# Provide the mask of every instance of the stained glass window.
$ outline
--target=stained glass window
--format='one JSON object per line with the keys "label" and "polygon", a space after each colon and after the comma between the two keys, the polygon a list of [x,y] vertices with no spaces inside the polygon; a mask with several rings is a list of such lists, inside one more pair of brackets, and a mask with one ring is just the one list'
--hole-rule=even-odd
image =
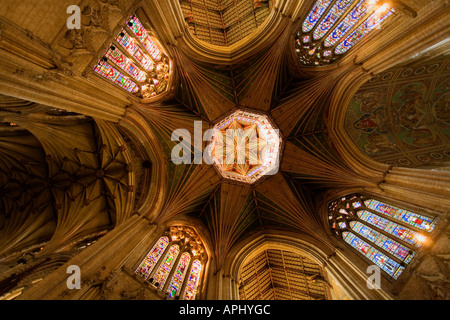
{"label": "stained glass window", "polygon": [[381,217],[376,214],[364,210],[357,213],[360,219],[367,222],[372,225],[380,229],[417,247],[421,246],[420,240],[421,238],[419,233],[411,230],[387,219]]}
{"label": "stained glass window", "polygon": [[437,219],[395,207],[377,200],[354,194],[329,203],[329,222],[332,230],[347,243],[395,279],[399,277],[403,271],[416,255],[416,250],[422,246],[427,239],[423,232],[431,233],[436,225]]}
{"label": "stained glass window", "polygon": [[313,8],[308,15],[306,20],[304,21],[302,29],[304,33],[311,31],[314,27],[332,1],[333,0],[317,0]]}
{"label": "stained glass window", "polygon": [[382,253],[366,242],[362,240],[354,234],[348,232],[344,232],[343,235],[344,240],[370,260],[395,279],[402,273],[405,268],[395,261]]}
{"label": "stained glass window", "polygon": [[159,268],[154,277],[154,283],[157,284],[157,287],[162,288],[164,285],[168,277],[174,263],[180,251],[179,247],[178,245],[175,245],[171,246]]}
{"label": "stained glass window", "polygon": [[158,240],[158,241],[150,251],[147,255],[145,259],[144,259],[136,270],[135,273],[142,275],[148,278],[150,274],[167,247],[169,243],[169,239],[167,237],[163,237]]}
{"label": "stained glass window", "polygon": [[177,298],[194,300],[197,293],[201,275],[203,264],[207,259],[207,255],[201,239],[195,230],[191,227],[180,226],[176,227],[171,227],[166,231],[164,236],[159,239],[136,269],[135,273],[142,276],[152,285],[166,294],[169,299],[173,299]]}
{"label": "stained glass window", "polygon": [[349,50],[357,43],[367,36],[370,32],[378,27],[396,12],[394,8],[391,8],[386,0],[317,0],[310,11],[297,34],[296,41],[296,51],[300,61],[304,65],[320,65],[329,64],[338,59]]}
{"label": "stained glass window", "polygon": [[414,252],[403,245],[391,239],[377,231],[359,222],[352,221],[350,224],[352,230],[361,235],[365,238],[374,243],[385,250],[406,263],[410,262],[414,255]]}
{"label": "stained glass window", "polygon": [[172,280],[169,286],[168,292],[169,294],[169,298],[174,298],[176,295],[181,289],[189,264],[191,260],[191,256],[189,253],[185,252],[181,257],[177,268],[172,278]]}
{"label": "stained glass window", "polygon": [[122,53],[114,47],[112,45],[111,47],[107,52],[105,56],[108,58],[125,71],[135,79],[140,82],[145,81],[146,75],[143,71],[138,68],[133,62]]}
{"label": "stained glass window", "polygon": [[184,295],[184,300],[194,300],[196,295],[200,277],[202,269],[202,265],[200,261],[196,259],[193,263],[185,290]]}
{"label": "stained glass window", "polygon": [[436,222],[432,219],[423,215],[416,214],[406,210],[400,209],[396,207],[387,205],[376,200],[371,199],[365,201],[366,207],[375,211],[383,214],[417,228],[428,232],[432,232],[434,230]]}
{"label": "stained glass window", "polygon": [[127,91],[142,98],[151,98],[168,91],[171,69],[171,62],[159,43],[149,30],[147,30],[137,16],[133,15],[129,19],[126,25],[116,37],[100,60],[94,68],[95,72],[101,75]]}
{"label": "stained glass window", "polygon": [[315,40],[321,39],[330,29],[339,18],[345,11],[354,0],[337,0],[334,4],[331,9],[318,26],[314,31],[313,36]]}
{"label": "stained glass window", "polygon": [[135,17],[130,19],[129,24],[130,28],[147,50],[155,62],[156,61],[160,61],[161,59],[161,52],[160,50],[150,36],[147,31],[142,25],[140,21]]}
{"label": "stained glass window", "polygon": [[106,78],[117,84],[121,87],[129,92],[133,93],[137,93],[139,90],[138,86],[128,77],[124,75],[119,71],[106,62],[104,61],[100,61],[94,70]]}

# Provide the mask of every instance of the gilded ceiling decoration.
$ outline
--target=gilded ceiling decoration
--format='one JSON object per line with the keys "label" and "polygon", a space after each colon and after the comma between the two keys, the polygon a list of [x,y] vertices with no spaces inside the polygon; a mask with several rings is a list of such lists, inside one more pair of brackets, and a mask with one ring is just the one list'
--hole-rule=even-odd
{"label": "gilded ceiling decoration", "polygon": [[278,129],[274,128],[267,116],[240,110],[228,116],[213,127],[214,131],[210,147],[211,155],[215,166],[223,177],[236,181],[251,184],[263,177],[274,174],[278,171],[279,165],[280,153],[282,141]]}
{"label": "gilded ceiling decoration", "polygon": [[[162,3],[160,7],[120,1],[89,0],[83,8],[82,29],[74,31],[61,30],[41,39],[30,31],[24,36],[42,51],[32,69],[11,67],[8,74],[17,84],[29,84],[29,100],[42,99],[51,92],[48,104],[70,105],[67,110],[81,109],[75,113],[19,99],[0,96],[0,260],[19,252],[35,250],[37,244],[46,243],[36,256],[67,250],[89,235],[119,227],[130,221],[145,221],[146,228],[168,224],[177,219],[204,227],[208,236],[208,253],[192,227],[185,226],[169,230],[166,243],[182,243],[193,255],[207,256],[213,275],[225,268],[234,250],[252,235],[267,232],[294,235],[320,248],[325,256],[332,256],[335,248],[330,236],[332,232],[322,204],[325,195],[350,190],[376,189],[386,181],[388,166],[364,167],[370,158],[385,164],[405,167],[425,164],[432,160],[448,162],[449,133],[448,98],[448,57],[378,73],[359,90],[349,106],[342,106],[339,97],[370,77],[366,61],[378,66],[378,61],[354,56],[328,67],[316,65],[332,63],[341,54],[351,55],[359,44],[371,40],[371,30],[394,21],[396,9],[375,0],[326,0],[310,1],[312,8],[297,8],[304,14],[296,20],[280,12],[276,33],[251,50],[247,47],[242,59],[218,58],[201,56],[185,43],[193,39],[169,28],[161,13],[166,8],[176,9],[192,34],[202,40],[223,46],[235,44],[261,25],[273,10],[273,1],[226,1],[198,0]],[[241,275],[241,294],[244,299],[325,299],[329,298],[326,275],[318,264],[293,252],[266,250],[246,264]],[[194,133],[194,122],[202,122],[202,130],[215,128],[225,134],[211,145],[216,165],[191,163],[174,164],[170,152],[180,141],[173,141],[172,132],[181,128]],[[230,150],[236,161],[224,164],[226,129],[241,129],[238,139],[253,129],[262,145],[249,143],[243,163],[239,163],[239,149]],[[344,150],[335,138],[342,130],[354,144]],[[0,50],[13,39],[11,28],[1,33]],[[346,112],[345,121],[336,129],[336,115],[330,112]],[[24,23],[19,13],[13,11],[18,24]],[[25,55],[29,65],[30,55],[19,52],[18,61]],[[143,162],[145,152],[154,158]],[[101,279],[93,291],[108,280]],[[334,35],[334,42],[328,47],[329,37]],[[195,145],[187,156],[195,156]],[[355,156],[358,149],[367,157]],[[203,140],[202,152],[209,143]],[[372,32],[384,35],[384,29]],[[134,296],[124,291],[123,296]]]}

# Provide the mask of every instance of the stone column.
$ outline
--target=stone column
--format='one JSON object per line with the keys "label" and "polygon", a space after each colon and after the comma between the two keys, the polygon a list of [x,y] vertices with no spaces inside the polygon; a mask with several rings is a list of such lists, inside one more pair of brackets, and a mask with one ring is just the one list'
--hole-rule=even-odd
{"label": "stone column", "polygon": [[379,189],[373,188],[368,188],[364,190],[373,194],[396,199],[414,205],[429,209],[435,214],[445,216],[449,213],[450,203],[450,172],[423,169],[401,168],[394,168],[389,170],[383,182],[379,185]]}
{"label": "stone column", "polygon": [[205,299],[208,300],[224,300],[224,273],[223,269],[216,271],[215,265],[215,261],[212,261],[209,271],[207,275],[205,273],[205,277],[208,277],[208,284],[207,293]]}
{"label": "stone column", "polygon": [[223,284],[222,293],[222,300],[233,300],[233,290],[232,279],[230,275],[223,275],[223,281],[222,279]]}
{"label": "stone column", "polygon": [[392,300],[390,293],[389,295],[390,288],[389,284],[383,279],[381,279],[381,288],[376,290],[374,289],[370,289],[367,284],[368,275],[363,272],[351,261],[346,257],[346,253],[337,247],[336,254],[328,258],[328,260],[325,269],[329,275],[333,277],[350,299],[355,300]]}
{"label": "stone column", "polygon": [[239,295],[238,282],[232,278],[231,279],[231,292],[232,294],[231,299],[234,300],[239,300]]}
{"label": "stone column", "polygon": [[[153,234],[158,226],[149,224],[147,220],[134,214],[130,219],[119,226],[90,247],[79,254],[39,283],[24,293],[19,299],[24,300],[44,300],[79,299],[92,288],[98,287],[105,283],[121,270],[130,259],[134,259],[142,253],[148,247],[148,243],[154,235]],[[72,275],[67,273],[67,268],[72,265],[78,266],[81,271],[81,290],[74,289],[70,290],[67,286],[67,279]]]}

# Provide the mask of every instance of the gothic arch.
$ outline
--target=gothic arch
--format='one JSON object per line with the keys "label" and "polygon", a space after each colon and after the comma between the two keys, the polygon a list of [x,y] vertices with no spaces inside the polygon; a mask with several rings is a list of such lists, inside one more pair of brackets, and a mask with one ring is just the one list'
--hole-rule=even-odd
{"label": "gothic arch", "polygon": [[[393,233],[386,233],[388,240],[393,242],[400,241],[402,244],[397,243],[398,246],[403,246],[410,250],[408,254],[412,254],[412,258],[406,259],[400,265],[403,270],[400,276],[395,277],[383,271],[381,273],[381,287],[385,293],[392,297],[400,297],[408,294],[408,286],[414,285],[418,281],[416,274],[424,263],[429,263],[430,257],[434,256],[436,251],[442,251],[442,243],[448,243],[448,237],[446,231],[448,224],[445,214],[444,215],[431,206],[426,207],[414,204],[397,197],[361,190],[342,190],[329,196],[319,210],[321,216],[330,216],[331,212],[329,208],[329,204],[338,199],[350,198],[351,195],[356,195],[364,197],[364,199],[372,199],[388,206],[410,211],[414,214],[418,214],[430,220],[433,226],[430,230],[408,223],[393,219],[394,224],[397,223],[400,227],[404,226],[407,228],[406,232],[418,233],[423,238],[422,242],[417,245],[408,245],[408,242],[402,240]],[[358,273],[364,273],[368,267],[373,264],[366,257],[356,250],[340,237],[335,234],[337,231],[330,226],[329,230],[331,231],[330,241],[334,244],[335,254],[343,259]],[[363,234],[360,238],[371,243]],[[396,261],[400,262],[404,257],[401,257]],[[374,209],[368,209],[372,212],[376,213],[379,211],[371,211]],[[384,214],[378,213],[382,217],[386,217]],[[370,230],[372,224],[367,224]],[[337,230],[341,227],[336,226]],[[358,237],[358,233],[354,232]],[[393,248],[389,248],[387,252]]]}
{"label": "gothic arch", "polygon": [[[207,283],[211,255],[205,240],[202,236],[197,225],[194,227],[192,222],[177,219],[171,221],[164,226],[159,226],[153,235],[151,243],[147,243],[145,253],[140,255],[139,261],[133,263],[133,272],[140,277],[143,277],[152,290],[157,289],[156,293],[162,296],[169,292],[168,298],[173,299],[183,299],[188,289],[188,285],[195,269],[200,270],[196,275],[197,281],[195,287],[198,293],[195,293],[194,299],[198,299],[205,295],[205,290]],[[168,292],[177,274],[176,270],[181,267],[184,269],[183,278],[178,280],[178,291]],[[189,262],[183,262],[186,254]],[[173,258],[173,263],[168,261]]]}
{"label": "gothic arch", "polygon": [[[237,286],[237,282],[239,278],[239,273],[246,260],[267,249],[276,249],[290,251],[309,258],[323,268],[328,276],[329,281],[345,292],[345,295],[351,299],[366,299],[370,297],[380,299],[389,299],[387,294],[383,292],[371,292],[367,290],[364,275],[360,274],[356,275],[351,271],[346,273],[344,270],[352,270],[352,266],[338,255],[332,251],[328,254],[306,238],[300,237],[298,235],[288,234],[281,235],[274,232],[270,232],[263,235],[255,235],[247,239],[244,244],[242,243],[235,249],[234,253],[225,266],[223,274],[230,279],[230,299],[238,299]],[[331,295],[337,298],[337,290]],[[350,279],[356,276],[357,278]]]}

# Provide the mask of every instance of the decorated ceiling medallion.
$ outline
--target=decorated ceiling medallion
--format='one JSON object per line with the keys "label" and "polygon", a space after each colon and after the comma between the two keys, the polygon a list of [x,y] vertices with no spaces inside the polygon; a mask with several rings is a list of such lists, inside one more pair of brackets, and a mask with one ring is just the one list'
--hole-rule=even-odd
{"label": "decorated ceiling medallion", "polygon": [[278,172],[281,143],[281,138],[279,132],[266,115],[249,112],[248,111],[238,110],[215,125],[213,129],[213,136],[211,140],[210,151],[210,155],[214,165],[218,171],[224,178],[249,184],[252,184],[265,176],[274,175]]}

